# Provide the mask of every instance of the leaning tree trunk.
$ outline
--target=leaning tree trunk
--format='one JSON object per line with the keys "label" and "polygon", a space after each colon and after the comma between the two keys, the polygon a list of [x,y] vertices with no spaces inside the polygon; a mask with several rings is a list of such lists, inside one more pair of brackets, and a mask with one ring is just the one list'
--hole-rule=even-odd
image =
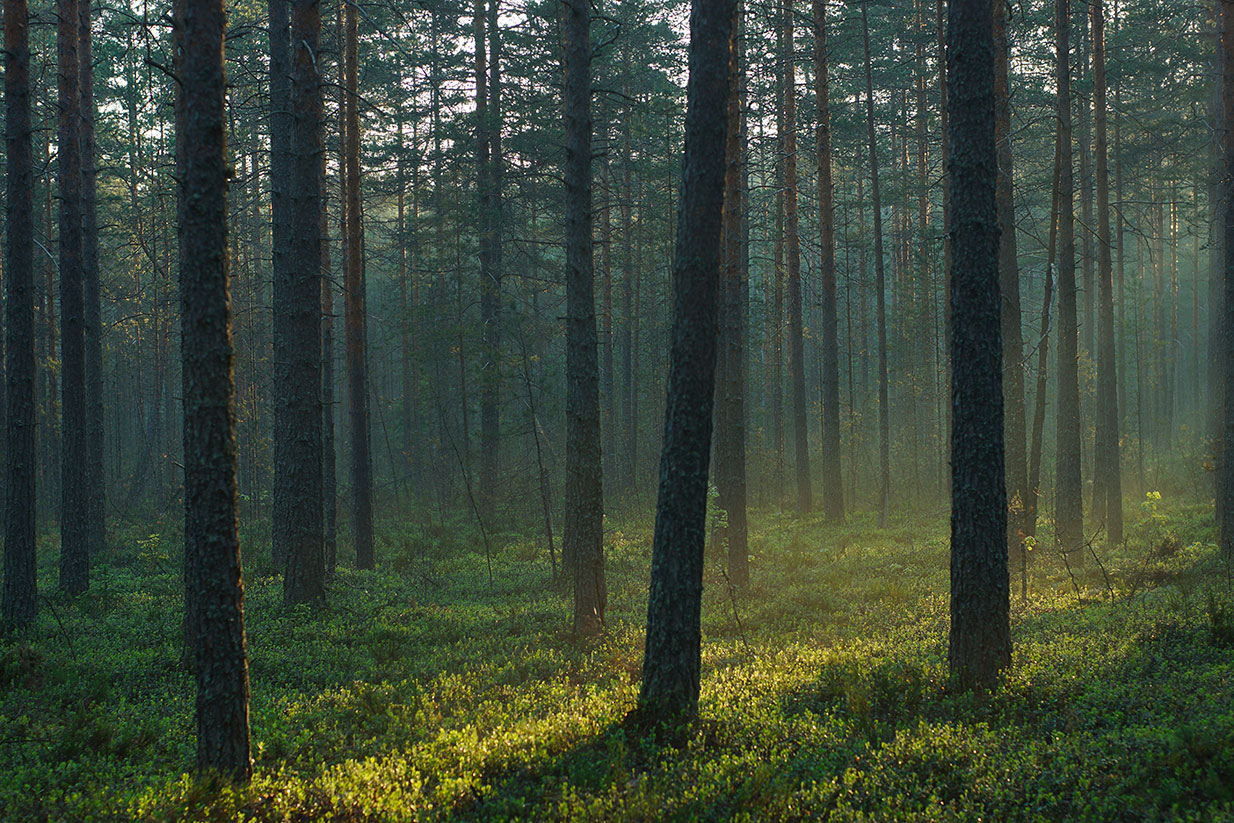
{"label": "leaning tree trunk", "polygon": [[5,263],[5,316],[6,446],[7,462],[2,623],[21,628],[34,620],[37,611],[36,506],[36,442],[34,292],[33,160],[30,88],[29,14],[26,0],[4,0],[6,187],[7,253]]}
{"label": "leaning tree trunk", "polygon": [[644,666],[637,712],[647,720],[679,721],[696,716],[700,685],[701,651],[700,623],[716,341],[716,326],[725,167],[726,110],[733,0],[694,0],[692,8],[682,195],[673,268],[674,308],[667,398],[653,549]]}
{"label": "leaning tree trunk", "polygon": [[818,165],[817,179],[821,252],[822,348],[823,427],[822,448],[824,513],[829,521],[838,522],[844,520],[843,481],[841,463],[838,332],[834,217],[826,19],[827,0],[813,0],[815,87],[818,123],[816,137],[816,150]]}
{"label": "leaning tree trunk", "polygon": [[227,244],[227,163],[224,126],[225,90],[223,51],[225,16],[222,0],[184,0],[182,84],[185,115],[180,136],[182,185],[179,229],[183,379],[186,588],[190,646],[195,651],[197,750],[198,769],[218,772],[243,784],[251,777],[249,729],[249,688],[244,621],[242,573],[236,509],[236,466],[233,361]]}
{"label": "leaning tree trunk", "polygon": [[59,236],[62,359],[61,368],[63,419],[61,546],[60,586],[72,595],[86,591],[89,577],[88,490],[82,468],[87,462],[82,226],[80,127],[79,40],[78,0],[57,0],[58,31],[57,35],[59,110],[59,131],[57,148],[60,192]]}
{"label": "leaning tree trunk", "polygon": [[566,468],[563,558],[567,569],[574,574],[574,632],[587,635],[599,631],[603,624],[607,600],[603,552],[603,508],[597,329],[594,302],[594,274],[592,228],[592,154],[590,5],[584,0],[566,0],[563,5],[565,143],[567,304],[566,363]]}
{"label": "leaning tree trunk", "polygon": [[951,349],[953,367],[952,406],[955,417],[951,444],[952,466],[950,670],[962,688],[989,688],[1011,661],[1007,559],[1007,516],[1004,468],[1002,368],[1000,345],[999,235],[995,125],[995,73],[992,4],[1003,0],[951,0],[948,24],[948,82],[951,107],[949,184],[952,204]]}

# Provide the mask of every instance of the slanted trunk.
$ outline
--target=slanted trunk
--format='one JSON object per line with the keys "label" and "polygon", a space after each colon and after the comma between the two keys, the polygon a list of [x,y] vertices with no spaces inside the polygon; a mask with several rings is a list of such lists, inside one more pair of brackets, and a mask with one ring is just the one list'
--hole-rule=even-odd
{"label": "slanted trunk", "polygon": [[694,0],[692,7],[684,164],[673,276],[674,295],[672,339],[648,609],[646,644],[638,711],[646,719],[674,722],[696,716],[700,685],[701,649],[700,621],[716,341],[716,327],[725,168],[726,107],[733,14],[731,0]]}

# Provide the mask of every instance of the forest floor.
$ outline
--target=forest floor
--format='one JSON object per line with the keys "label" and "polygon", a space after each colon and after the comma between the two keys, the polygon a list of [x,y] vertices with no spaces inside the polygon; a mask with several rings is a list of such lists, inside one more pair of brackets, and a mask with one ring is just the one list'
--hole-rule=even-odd
{"label": "forest floor", "polygon": [[1038,547],[1031,555],[1028,603],[1013,569],[1014,669],[993,695],[957,695],[946,679],[947,523],[941,512],[877,529],[868,515],[840,527],[763,512],[752,518],[753,588],[731,598],[718,558],[709,558],[706,573],[701,721],[674,744],[634,739],[620,725],[637,696],[650,546],[649,518],[632,529],[608,523],[609,627],[604,638],[579,643],[568,633],[569,599],[553,586],[537,539],[498,535],[490,585],[483,551],[467,530],[386,529],[379,544],[380,572],[339,571],[325,614],[282,609],[280,583],[250,550],[247,594],[255,779],[241,792],[204,785],[187,775],[193,759],[193,684],[183,669],[178,537],[171,532],[122,538],[123,548],[97,565],[88,595],[72,602],[54,592],[55,546],[44,547],[39,620],[30,632],[0,642],[0,820],[791,820],[1234,820],[1234,607],[1228,573],[1215,558],[1211,508],[1152,499],[1129,506],[1128,540],[1069,573],[1059,557]]}

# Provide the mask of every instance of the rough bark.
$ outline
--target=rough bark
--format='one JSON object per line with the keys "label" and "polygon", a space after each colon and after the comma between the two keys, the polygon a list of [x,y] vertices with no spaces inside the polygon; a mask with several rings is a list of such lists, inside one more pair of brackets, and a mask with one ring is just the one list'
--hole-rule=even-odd
{"label": "rough bark", "polygon": [[6,447],[7,461],[2,619],[5,624],[21,628],[34,620],[37,611],[36,512],[36,444],[34,290],[33,159],[30,84],[29,14],[26,0],[4,0],[6,176],[6,202],[5,315]]}
{"label": "rough bark", "polygon": [[183,20],[183,62],[182,191],[179,226],[183,379],[185,487],[186,611],[196,619],[187,627],[195,654],[197,750],[197,768],[218,772],[237,782],[247,782],[251,775],[248,711],[249,689],[243,607],[243,585],[236,511],[236,466],[233,361],[227,244],[227,169],[224,126],[225,92],[223,53],[225,15],[222,0],[185,0]]}
{"label": "rough bark", "polygon": [[1002,0],[950,0],[948,27],[948,77],[950,112],[950,186],[952,207],[951,350],[953,367],[952,412],[951,620],[949,655],[950,670],[963,688],[989,688],[1011,661],[1006,530],[1007,513],[1004,469],[1002,363],[1000,339],[999,244],[995,126],[995,56],[992,3]]}
{"label": "rough bark", "polygon": [[694,0],[692,7],[682,194],[673,267],[674,306],[667,400],[652,559],[646,644],[638,711],[645,718],[672,722],[696,716],[700,685],[701,643],[700,622],[714,379],[720,241],[723,205],[728,67],[734,0]]}
{"label": "rough bark", "polygon": [[[1220,13],[1223,123],[1227,126],[1223,134],[1223,159],[1224,163],[1223,198],[1225,204],[1223,292],[1225,296],[1223,311],[1224,377],[1222,421],[1223,454],[1230,454],[1230,444],[1234,442],[1234,299],[1230,299],[1234,292],[1234,209],[1228,205],[1234,202],[1234,131],[1228,126],[1234,122],[1234,3],[1223,0],[1220,4]],[[1234,559],[1234,472],[1227,469],[1221,473],[1219,516],[1220,550],[1227,563]]]}
{"label": "rough bark", "polygon": [[594,289],[592,190],[592,153],[590,5],[584,0],[566,0],[563,4],[563,78],[566,157],[566,348],[566,467],[563,557],[567,568],[574,574],[574,632],[587,635],[599,631],[603,624],[607,598],[603,557],[603,512],[598,353]]}

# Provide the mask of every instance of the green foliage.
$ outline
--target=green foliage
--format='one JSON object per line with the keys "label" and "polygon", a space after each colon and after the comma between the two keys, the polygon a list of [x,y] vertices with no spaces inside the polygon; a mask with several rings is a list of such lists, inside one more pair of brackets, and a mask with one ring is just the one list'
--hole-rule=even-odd
{"label": "green foliage", "polygon": [[374,573],[339,569],[325,614],[283,609],[277,577],[251,576],[247,589],[255,774],[253,786],[235,791],[192,778],[193,685],[181,664],[179,537],[148,531],[123,536],[120,556],[101,568],[88,595],[74,602],[50,595],[35,627],[0,647],[0,818],[7,820],[801,820],[1216,820],[1234,816],[1233,609],[1202,509],[1154,499],[1128,527],[1131,535],[1176,534],[1178,550],[1149,560],[1160,573],[1135,584],[1147,544],[1134,540],[1102,550],[1115,598],[1097,568],[1077,572],[1078,598],[1060,560],[1040,550],[1031,553],[1029,603],[1014,602],[1015,666],[1000,689],[984,696],[956,693],[946,677],[947,557],[945,521],[897,522],[881,531],[863,514],[838,527],[770,514],[753,518],[754,585],[731,602],[718,557],[709,559],[705,580],[702,719],[690,733],[673,741],[645,740],[622,724],[638,693],[650,535],[609,523],[610,626],[600,639],[579,642],[568,634],[568,598],[549,584],[547,561],[530,536],[511,539],[496,551],[490,588],[477,536],[458,524],[384,530],[388,568]]}

